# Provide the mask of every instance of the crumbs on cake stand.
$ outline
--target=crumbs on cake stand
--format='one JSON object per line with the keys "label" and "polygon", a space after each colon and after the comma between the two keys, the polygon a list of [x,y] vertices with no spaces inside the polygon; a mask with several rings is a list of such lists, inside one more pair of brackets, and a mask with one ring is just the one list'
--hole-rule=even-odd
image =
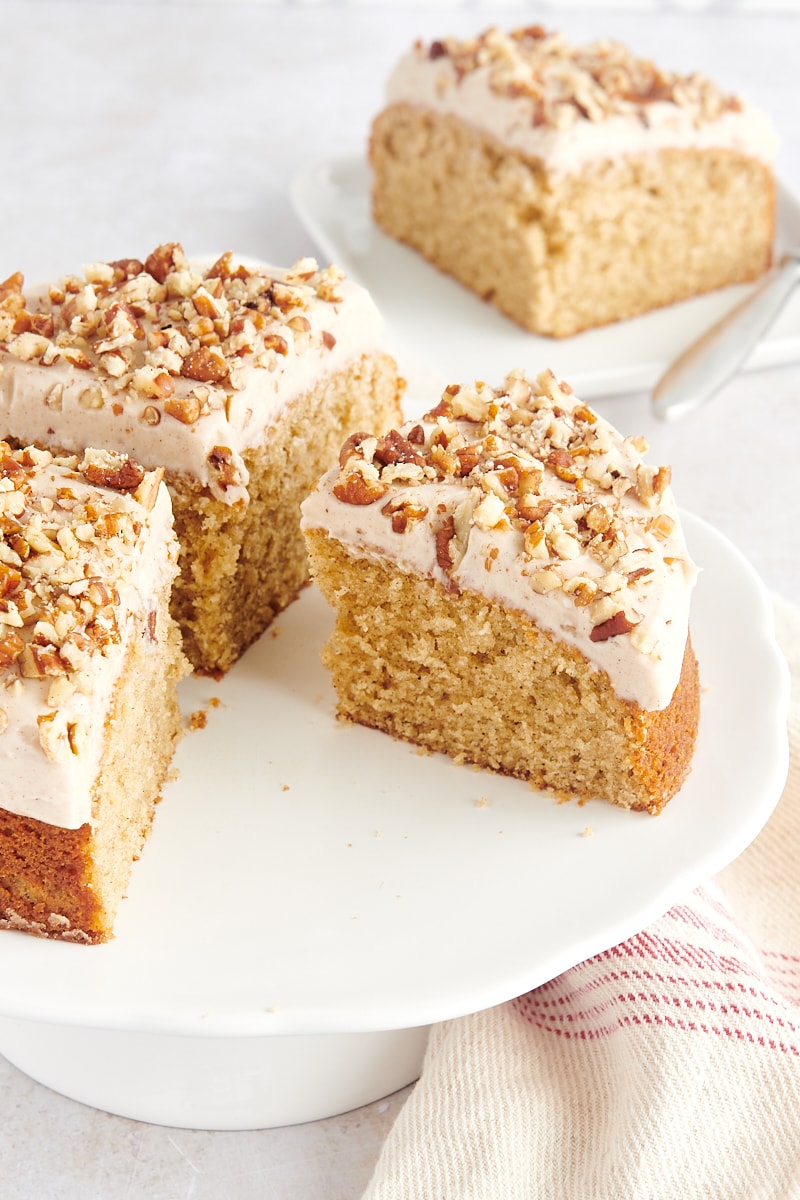
{"label": "crumbs on cake stand", "polygon": [[188,716],[188,729],[193,730],[203,729],[207,726],[208,720],[208,711],[222,706],[222,701],[217,697],[213,696],[209,698],[204,707],[195,710]]}

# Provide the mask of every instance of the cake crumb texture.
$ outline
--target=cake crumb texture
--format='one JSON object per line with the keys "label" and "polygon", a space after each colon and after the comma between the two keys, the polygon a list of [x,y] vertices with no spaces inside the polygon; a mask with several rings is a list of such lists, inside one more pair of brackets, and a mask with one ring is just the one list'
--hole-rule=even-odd
{"label": "cake crumb texture", "polygon": [[299,524],[300,504],[314,481],[336,459],[343,435],[366,423],[385,428],[398,419],[400,389],[395,362],[385,354],[366,355],[337,374],[327,377],[281,412],[262,447],[244,453],[249,478],[247,506],[224,504],[185,476],[167,476],[172,489],[176,533],[184,550],[173,592],[172,611],[182,629],[185,651],[197,670],[213,675],[226,671],[295,597],[308,580],[308,562]]}
{"label": "cake crumb texture", "polygon": [[339,465],[328,471],[302,505],[302,522],[314,579],[336,614],[335,629],[323,652],[343,716],[453,758],[522,778],[557,795],[604,798],[625,808],[658,813],[681,786],[690,768],[699,719],[698,668],[689,637],[690,598],[698,572],[686,544],[667,466],[646,462],[646,439],[624,436],[547,370],[532,379],[516,369],[498,386],[449,384],[428,413],[380,436],[354,432],[341,448]]}
{"label": "cake crumb texture", "polygon": [[[493,29],[466,43],[448,39],[414,47],[421,78],[432,77],[425,93],[401,86],[373,122],[370,141],[373,216],[379,226],[528,330],[557,338],[628,318],[725,286],[757,278],[771,265],[775,223],[775,183],[770,163],[741,149],[725,134],[716,145],[708,130],[743,119],[741,102],[700,75],[680,76],[660,69],[610,42],[574,49],[558,36],[534,27],[504,35]],[[671,147],[664,133],[672,110],[683,124],[701,130],[694,146],[684,133],[681,144]],[[498,112],[508,107],[507,127],[482,128],[478,94]],[[608,127],[608,147],[569,161],[586,130],[596,143]],[[620,122],[632,124],[638,148],[614,145]],[[540,141],[520,148],[513,139],[521,128]],[[560,146],[570,169],[556,165]]]}
{"label": "cake crumb texture", "polygon": [[530,781],[537,789],[567,790],[576,797],[605,798],[624,808],[659,813],[688,775],[699,717],[697,662],[688,644],[679,684],[668,708],[653,714],[615,696],[604,673],[591,669],[582,656],[515,613],[469,593],[450,593],[438,582],[397,571],[389,564],[356,556],[319,530],[308,533],[315,583],[338,612],[335,628],[322,656],[336,689],[339,715],[448,756]]}

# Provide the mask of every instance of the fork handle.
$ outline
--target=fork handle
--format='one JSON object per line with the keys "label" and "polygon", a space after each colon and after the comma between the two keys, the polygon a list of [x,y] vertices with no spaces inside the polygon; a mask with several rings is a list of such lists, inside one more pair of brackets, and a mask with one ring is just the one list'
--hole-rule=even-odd
{"label": "fork handle", "polygon": [[779,263],[750,295],[691,345],[663,374],[652,392],[652,407],[656,416],[665,420],[676,420],[704,404],[730,378],[746,359],[758,341],[771,325],[800,279],[800,251],[792,251],[784,255]]}

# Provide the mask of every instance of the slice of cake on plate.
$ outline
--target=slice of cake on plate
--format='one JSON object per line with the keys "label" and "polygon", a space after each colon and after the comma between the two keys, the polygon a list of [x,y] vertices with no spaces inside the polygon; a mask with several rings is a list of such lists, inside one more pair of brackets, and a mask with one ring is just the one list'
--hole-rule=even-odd
{"label": "slice of cake on plate", "polygon": [[0,915],[0,926],[73,941],[96,942],[111,937],[115,914],[147,835],[181,728],[176,684],[189,668],[180,650],[180,634],[169,612],[170,591],[177,569],[178,545],[173,532],[170,499],[160,471],[148,473],[127,457],[89,449],[83,457],[58,458],[34,447],[15,451],[0,441]]}
{"label": "slice of cake on plate", "polygon": [[144,262],[134,259],[95,264],[48,287],[27,291],[19,273],[0,285],[0,430],[17,444],[79,453],[89,444],[131,455],[148,468],[165,467],[181,549],[180,572],[173,595],[173,611],[182,628],[186,652],[197,669],[211,674],[227,670],[307,581],[307,564],[299,526],[299,505],[314,479],[332,462],[345,435],[365,423],[380,430],[399,420],[399,383],[394,361],[381,350],[382,321],[368,294],[333,266],[320,271],[314,259],[302,259],[288,271],[237,259],[228,252],[212,263],[189,262],[178,243],[162,244]]}
{"label": "slice of cake on plate", "polygon": [[328,472],[302,505],[313,578],[338,615],[323,657],[332,674],[340,715],[465,761],[530,780],[534,786],[657,814],[680,787],[689,771],[699,718],[698,670],[689,635],[690,598],[696,575],[671,490],[669,469],[646,464],[641,439],[624,438],[548,371],[533,380],[513,371],[500,387],[450,385],[430,413],[382,436],[356,432],[343,444],[339,465]]}
{"label": "slice of cake on plate", "polygon": [[504,33],[494,27],[467,41],[450,38],[414,45],[388,80],[386,106],[373,123],[370,145],[373,218],[385,232],[407,244],[525,328],[544,335],[566,336],[761,275],[771,264],[775,219],[775,185],[771,166],[778,144],[767,117],[699,74],[682,75],[659,68],[611,40],[574,48],[561,36],[533,26]]}

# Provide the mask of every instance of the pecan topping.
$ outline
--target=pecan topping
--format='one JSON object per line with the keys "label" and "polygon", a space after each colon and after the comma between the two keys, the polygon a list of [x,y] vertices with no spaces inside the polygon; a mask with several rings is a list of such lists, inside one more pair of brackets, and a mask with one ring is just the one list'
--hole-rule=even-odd
{"label": "pecan topping", "polygon": [[200,417],[200,402],[196,395],[191,394],[181,397],[170,397],[165,401],[164,409],[167,414],[184,424],[193,424]]}
{"label": "pecan topping", "polygon": [[373,480],[364,476],[361,472],[354,470],[349,472],[333,486],[333,492],[336,498],[344,503],[353,505],[362,506],[371,505],[384,497],[388,489],[386,485],[377,480]]}
{"label": "pecan topping", "polygon": [[546,462],[560,479],[573,483],[579,478],[579,474],[574,457],[568,451],[561,449],[555,449],[548,455]]}
{"label": "pecan topping", "polygon": [[182,375],[200,382],[220,382],[226,379],[229,373],[229,366],[221,352],[208,346],[202,346],[191,352],[183,361],[181,368]]}
{"label": "pecan topping", "polygon": [[595,642],[604,641],[614,637],[629,633],[636,626],[622,610],[616,612],[609,618],[594,626],[590,633],[590,641]]}
{"label": "pecan topping", "polygon": [[351,457],[364,457],[361,447],[364,442],[372,438],[372,435],[364,432],[357,432],[352,434],[347,438],[342,447],[339,456],[339,463],[341,467],[345,466]]}
{"label": "pecan topping", "polygon": [[384,436],[378,439],[373,459],[384,465],[399,463],[411,463],[422,465],[424,460],[410,440],[402,435],[396,430],[391,430]]}
{"label": "pecan topping", "polygon": [[224,492],[228,487],[235,486],[241,483],[241,475],[235,463],[233,453],[229,447],[215,446],[209,454],[207,460],[210,467],[214,472],[218,484]]}
{"label": "pecan topping", "polygon": [[500,96],[528,102],[531,125],[565,129],[580,121],[601,122],[613,116],[635,114],[644,123],[649,122],[648,107],[656,102],[668,102],[687,111],[697,125],[713,121],[726,111],[741,111],[740,99],[726,93],[701,74],[684,75],[659,69],[649,60],[637,58],[623,45],[608,40],[573,48],[562,35],[533,26],[514,29],[507,35],[494,26],[465,41],[454,38],[432,41],[427,48],[419,41],[415,48],[418,56],[432,60],[449,59],[457,82],[479,69],[487,73],[490,90]]}
{"label": "pecan topping", "polygon": [[163,284],[169,274],[176,269],[177,264],[185,261],[182,246],[178,243],[164,243],[148,256],[144,264],[144,269],[159,282]]}
{"label": "pecan topping", "polygon": [[436,561],[440,568],[449,575],[453,565],[450,547],[456,533],[453,514],[446,514],[435,531]]}
{"label": "pecan topping", "polygon": [[24,643],[20,637],[12,630],[4,629],[0,636],[0,668],[5,668],[9,666],[19,658],[24,649]]}
{"label": "pecan topping", "polygon": [[88,482],[98,486],[107,487],[121,491],[132,491],[139,487],[145,475],[144,468],[129,457],[108,454],[85,458],[81,466],[82,473]]}

